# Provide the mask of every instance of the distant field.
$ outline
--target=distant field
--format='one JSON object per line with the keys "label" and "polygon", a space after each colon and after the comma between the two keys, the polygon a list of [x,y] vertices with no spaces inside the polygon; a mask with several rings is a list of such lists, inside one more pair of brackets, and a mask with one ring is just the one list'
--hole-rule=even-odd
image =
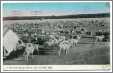
{"label": "distant field", "polygon": [[[70,19],[71,18],[67,19],[49,19],[35,20],[11,20],[3,21],[4,26],[7,26],[5,25],[10,26],[10,24],[19,24],[17,23],[22,24],[28,24],[35,23],[33,24],[37,23],[35,24],[41,24],[47,26],[46,24],[49,23],[51,25],[61,24],[62,26],[62,24],[65,25],[73,25],[80,24],[81,22],[81,26],[85,27],[88,31],[95,31],[99,29],[104,29],[105,31],[109,31],[110,25],[110,18],[108,17],[104,17],[106,18],[84,18]],[[102,21],[105,26],[102,27],[97,25],[99,25],[99,22],[102,23]],[[93,21],[96,22],[92,24],[91,22]],[[96,21],[97,19],[97,23]]]}

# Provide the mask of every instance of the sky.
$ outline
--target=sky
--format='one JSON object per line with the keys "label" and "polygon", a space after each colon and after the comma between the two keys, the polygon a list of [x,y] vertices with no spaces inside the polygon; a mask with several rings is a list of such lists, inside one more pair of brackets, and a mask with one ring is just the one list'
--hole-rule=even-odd
{"label": "sky", "polygon": [[43,16],[48,15],[56,15],[71,14],[81,14],[96,13],[104,13],[109,12],[109,3],[105,2],[61,2],[63,3],[59,2],[54,2],[50,3],[4,3],[3,6],[3,16],[22,16],[26,15],[24,16],[31,15],[45,15]]}

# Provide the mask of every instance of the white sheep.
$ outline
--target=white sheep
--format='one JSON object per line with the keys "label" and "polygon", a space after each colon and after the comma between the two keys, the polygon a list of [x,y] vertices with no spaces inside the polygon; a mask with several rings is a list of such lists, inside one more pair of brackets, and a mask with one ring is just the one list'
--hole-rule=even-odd
{"label": "white sheep", "polygon": [[73,45],[74,47],[77,46],[78,43],[81,37],[80,35],[76,35],[78,36],[75,38],[71,38],[70,41]]}
{"label": "white sheep", "polygon": [[95,42],[100,41],[102,41],[103,40],[105,36],[103,35],[99,35],[101,36],[95,36]]}
{"label": "white sheep", "polygon": [[67,40],[65,40],[59,43],[59,48],[60,48],[58,52],[58,53],[60,57],[61,53],[62,50],[65,51],[66,55],[68,53],[71,46],[71,43]]}
{"label": "white sheep", "polygon": [[33,59],[33,53],[35,49],[38,51],[39,51],[39,45],[38,44],[26,43],[25,56],[25,60],[28,61],[29,59],[29,57],[31,54]]}

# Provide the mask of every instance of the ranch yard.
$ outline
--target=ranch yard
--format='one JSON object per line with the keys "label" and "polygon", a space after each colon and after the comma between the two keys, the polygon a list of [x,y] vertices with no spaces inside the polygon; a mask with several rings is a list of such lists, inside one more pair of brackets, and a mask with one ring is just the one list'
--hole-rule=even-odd
{"label": "ranch yard", "polygon": [[[96,64],[110,64],[110,42],[109,37],[107,37],[107,41],[97,41],[95,44],[93,40],[85,35],[85,36],[81,38],[77,45],[73,47],[71,46],[69,49],[69,53],[67,54],[64,53],[64,51],[61,51],[61,55],[59,57],[58,52],[59,48],[58,45],[54,45],[50,46],[46,45],[42,43],[40,43],[41,41],[38,42],[39,46],[42,46],[40,47],[39,48],[39,54],[35,51],[34,50],[33,57],[32,59],[30,54],[29,59],[27,63],[24,57],[23,52],[23,51],[19,53],[19,52],[18,51],[12,55],[7,58],[3,60],[3,64],[6,65],[66,65],[87,64],[91,64],[89,65]],[[42,34],[46,35],[46,33],[40,33],[40,32],[44,30],[44,31],[51,33],[58,31],[59,30],[54,30],[58,28],[54,26],[57,25],[57,24],[65,26],[63,29],[63,34],[62,32],[59,34],[66,36],[68,35],[67,34],[71,34],[70,33],[66,31],[69,30],[70,32],[72,28],[75,27],[74,29],[77,29],[82,27],[86,29],[88,32],[92,32],[92,34],[86,34],[89,36],[95,36],[95,34],[93,34],[99,30],[103,30],[103,32],[105,32],[109,33],[110,31],[110,27],[109,18],[80,18],[76,19],[52,19],[34,20],[9,20],[2,22],[4,23],[4,27],[8,27],[14,31],[14,32],[18,34],[22,41],[27,42],[29,41],[28,37],[26,41],[26,37],[24,35],[26,31],[31,35],[33,34],[31,33],[36,33],[39,39],[40,38],[44,40],[42,41],[45,43],[44,41],[47,41],[47,37],[46,36],[42,38]],[[18,52],[20,56],[12,58],[13,56],[17,55]],[[44,51],[43,50],[47,50],[44,54]],[[37,28],[37,27],[39,27],[38,31]],[[60,27],[61,29],[63,28],[61,27]],[[70,38],[70,35],[67,36],[69,36]],[[29,38],[31,39],[33,38]],[[33,40],[29,40],[31,41]],[[67,32],[64,32],[65,31]],[[39,34],[41,35],[38,35]]]}

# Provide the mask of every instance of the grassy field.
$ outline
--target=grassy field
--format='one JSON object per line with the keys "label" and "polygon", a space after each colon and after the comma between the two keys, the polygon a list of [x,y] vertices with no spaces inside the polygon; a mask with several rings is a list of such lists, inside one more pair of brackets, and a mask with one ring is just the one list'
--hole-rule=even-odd
{"label": "grassy field", "polygon": [[[29,63],[25,63],[27,62],[25,61],[23,56],[20,56],[16,58],[12,59],[4,60],[4,65],[27,65],[25,64],[32,65],[67,65],[84,64],[110,64],[110,46],[109,41],[107,42],[98,42],[95,44],[93,43],[91,39],[87,38],[82,38],[79,42],[77,46],[75,47],[71,47],[70,50],[69,54],[65,55],[63,52],[61,56],[58,56],[58,55],[57,51],[55,54],[43,55],[42,54],[38,55],[34,55],[33,57],[34,58],[29,60]],[[22,25],[24,24],[29,24],[34,23],[46,26],[47,22],[48,23],[51,25],[55,26],[56,24],[67,25],[73,25],[71,26],[78,24],[82,27],[84,27],[88,30],[86,31],[90,31],[94,32],[100,29],[104,30],[105,31],[109,32],[110,27],[109,18],[80,18],[78,19],[52,19],[36,20],[10,20],[4,21],[4,26],[6,26],[10,27],[11,24],[15,24],[17,23]],[[47,29],[47,27],[42,27],[42,29]],[[99,25],[102,24],[101,23],[105,25],[103,26]],[[49,47],[51,48],[55,49],[53,47]],[[30,25],[26,25],[28,26]],[[31,24],[30,26],[32,26]],[[47,48],[46,46],[45,48]],[[56,48],[58,47],[54,47]],[[93,21],[95,22],[92,22]]]}
{"label": "grassy field", "polygon": [[6,60],[4,60],[4,64],[7,65],[27,65],[25,64],[32,65],[67,65],[82,64],[109,64],[110,62],[110,52],[109,45],[105,45],[105,41],[104,43],[90,44],[80,44],[80,43],[74,48],[70,48],[70,50],[69,54],[65,55],[63,52],[60,57],[59,55],[58,57],[58,53],[56,52],[55,54],[45,55],[34,55],[32,60],[30,57],[29,63],[26,63],[25,59],[24,61],[24,56],[21,56],[17,58]]}

